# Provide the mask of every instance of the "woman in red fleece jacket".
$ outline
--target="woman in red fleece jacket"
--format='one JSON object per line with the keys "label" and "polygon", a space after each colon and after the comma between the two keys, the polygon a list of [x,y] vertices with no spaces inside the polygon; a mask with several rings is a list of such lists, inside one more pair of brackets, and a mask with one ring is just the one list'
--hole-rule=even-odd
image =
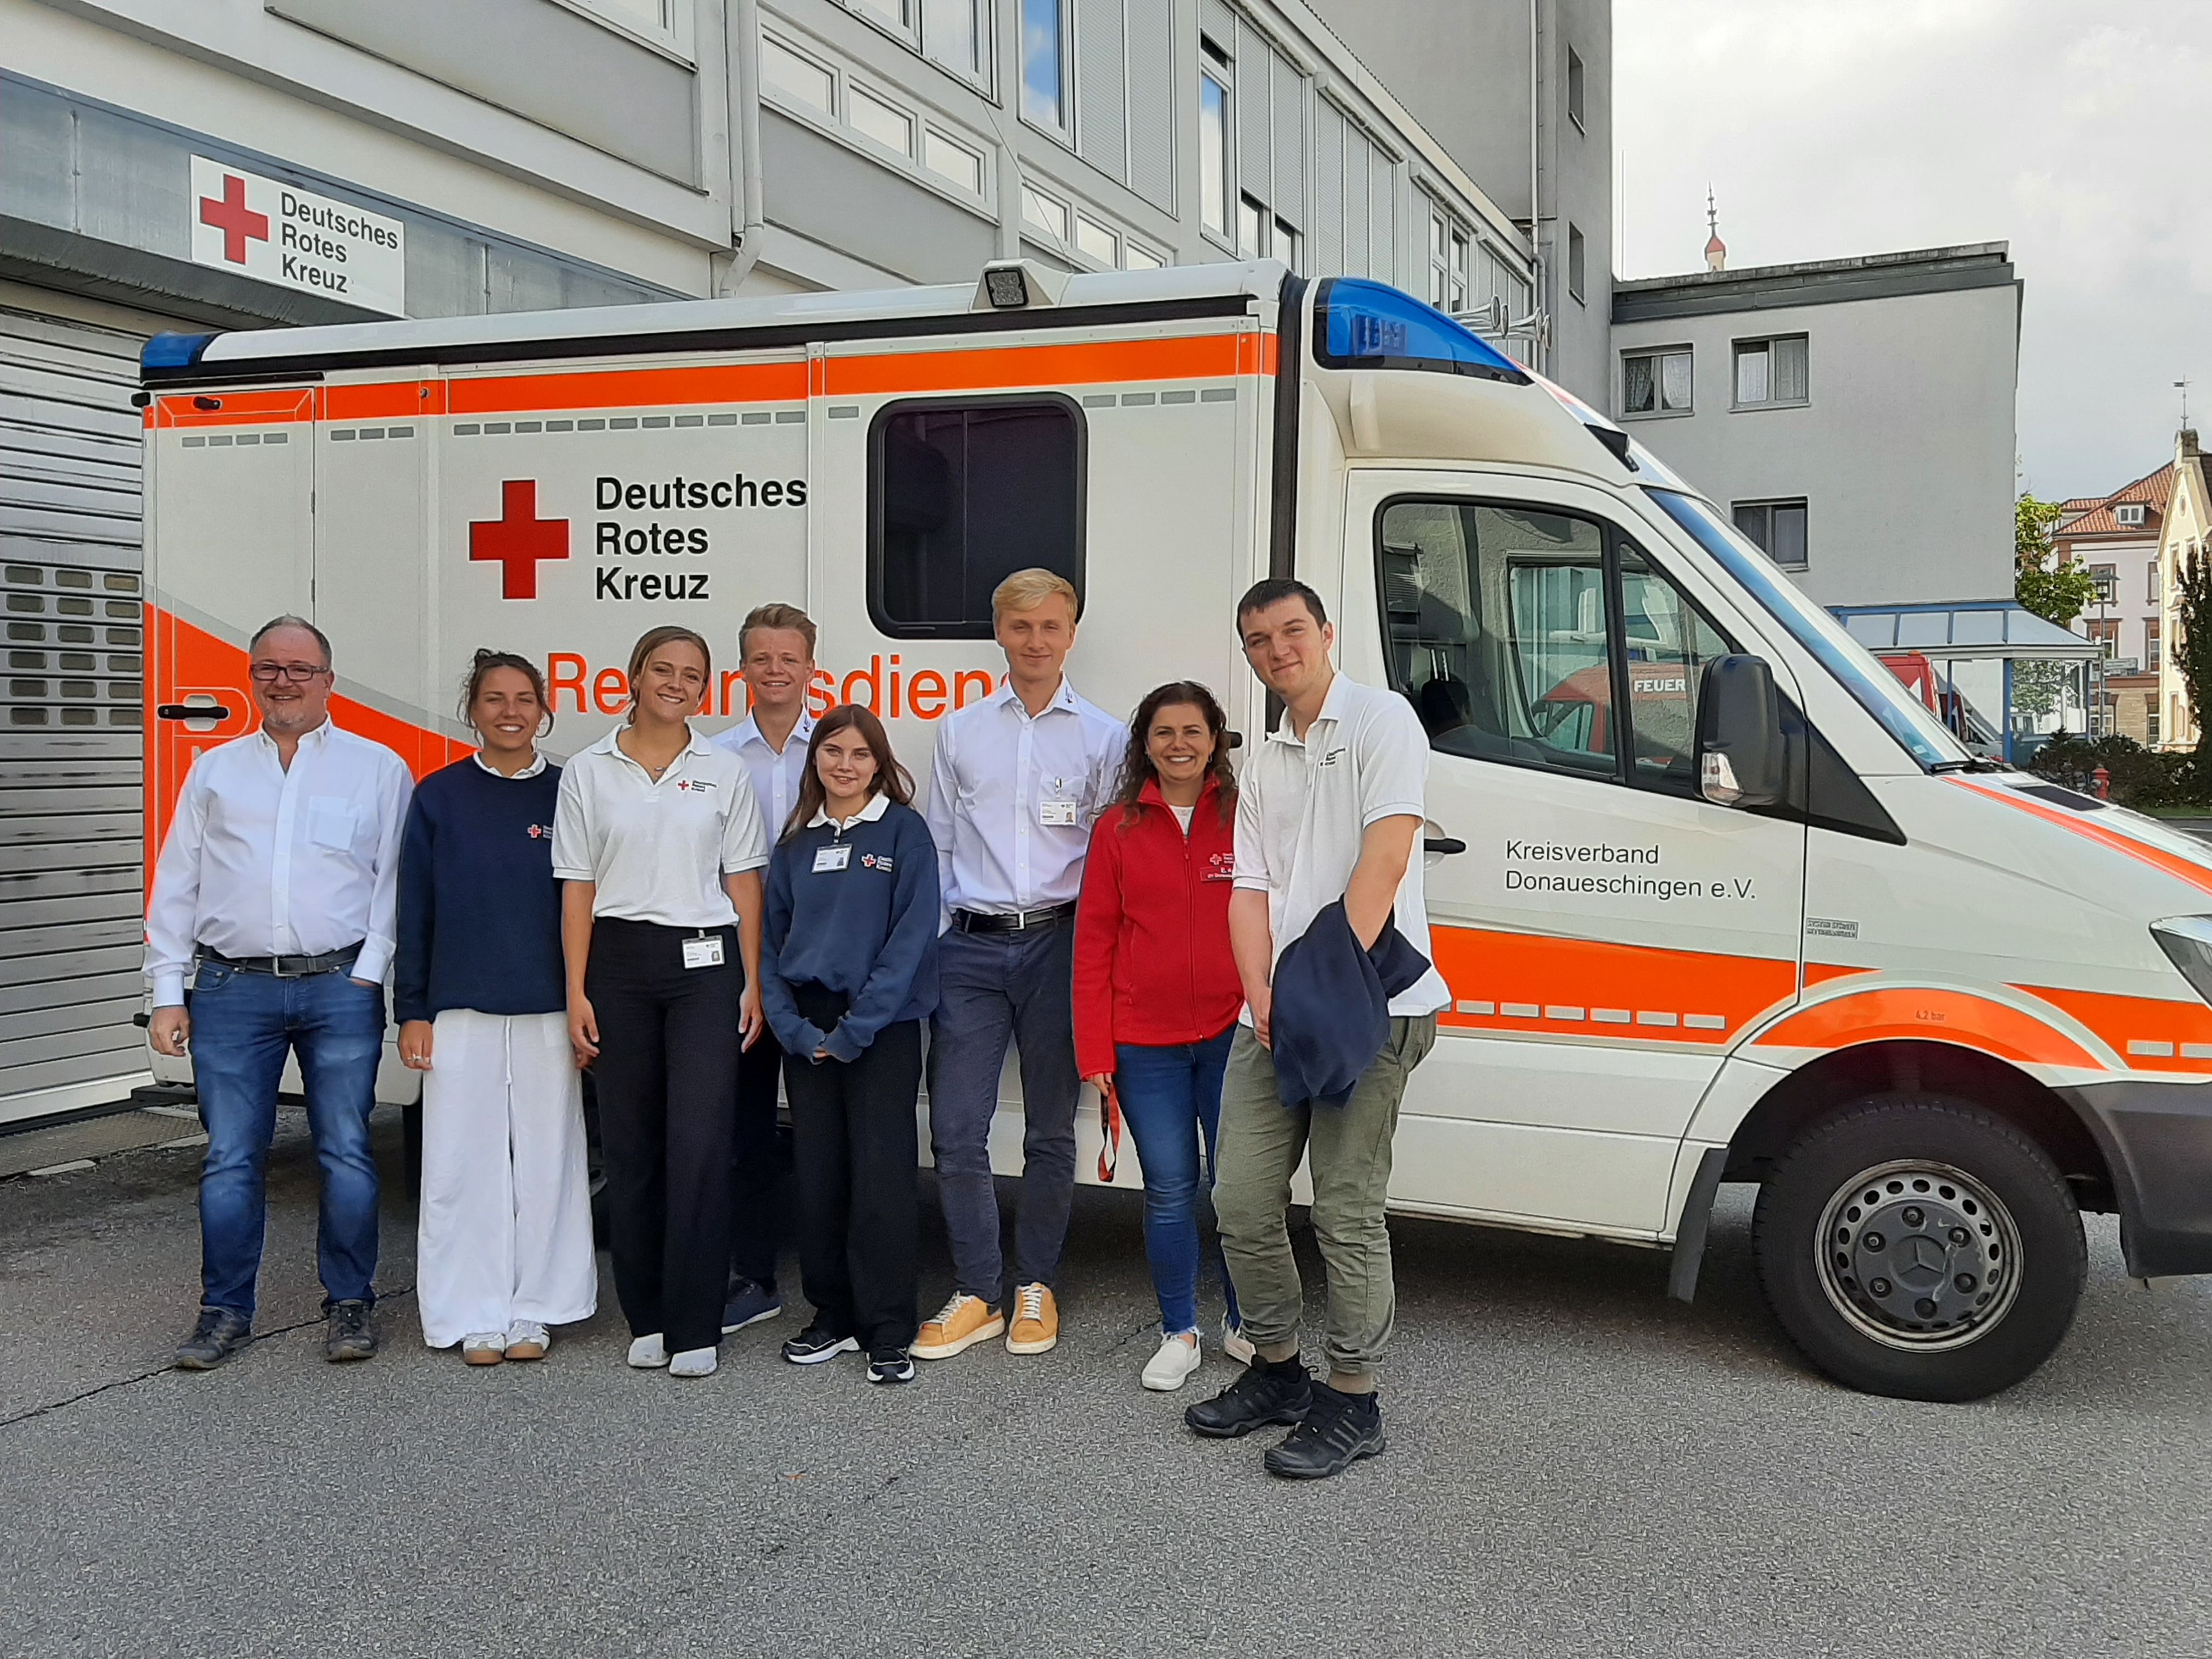
{"label": "woman in red fleece jacket", "polygon": [[[1200,1248],[1197,1210],[1201,1137],[1207,1187],[1212,1184],[1223,1075],[1243,997],[1226,920],[1233,876],[1236,787],[1223,709],[1208,689],[1193,682],[1161,685],[1142,701],[1134,717],[1117,801],[1102,814],[1092,832],[1077,915],[1073,975],[1075,1044],[1079,1072],[1104,1095],[1114,1094],[1134,1139],[1145,1182],[1145,1238],[1162,1314],[1164,1341],[1141,1374],[1146,1388],[1176,1389],[1201,1362],[1195,1302]],[[1251,1358],[1238,1330],[1235,1293],[1215,1241],[1208,1251],[1219,1268],[1228,1304],[1224,1346],[1232,1358]]]}

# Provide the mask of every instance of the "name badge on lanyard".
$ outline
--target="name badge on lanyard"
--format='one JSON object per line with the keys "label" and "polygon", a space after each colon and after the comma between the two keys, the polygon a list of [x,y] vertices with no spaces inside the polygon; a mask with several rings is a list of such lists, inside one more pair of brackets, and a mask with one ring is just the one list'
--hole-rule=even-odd
{"label": "name badge on lanyard", "polygon": [[687,970],[722,966],[725,960],[724,941],[720,935],[702,935],[684,939],[682,942],[683,965]]}
{"label": "name badge on lanyard", "polygon": [[840,842],[819,848],[815,855],[811,870],[817,873],[842,872],[848,868],[852,850],[852,844]]}
{"label": "name badge on lanyard", "polygon": [[1061,799],[1043,799],[1039,802],[1040,823],[1045,826],[1073,826],[1077,824],[1078,805],[1075,801]]}

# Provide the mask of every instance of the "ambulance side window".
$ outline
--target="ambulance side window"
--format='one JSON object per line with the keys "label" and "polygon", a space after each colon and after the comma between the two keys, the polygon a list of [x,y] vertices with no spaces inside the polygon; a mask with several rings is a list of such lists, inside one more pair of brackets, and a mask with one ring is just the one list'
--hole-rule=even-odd
{"label": "ambulance side window", "polygon": [[1419,711],[1434,748],[1442,753],[1528,765],[1605,780],[1619,778],[1618,731],[1608,644],[1613,629],[1603,529],[1594,521],[1547,509],[1497,502],[1401,500],[1385,504],[1378,521],[1381,595],[1393,682]]}
{"label": "ambulance side window", "polygon": [[1065,577],[1084,594],[1085,498],[1084,431],[1080,409],[1066,397],[1030,395],[1013,398],[914,400],[887,405],[876,417],[870,434],[868,605],[876,629],[890,638],[990,638],[991,594],[1014,570],[1041,566]]}
{"label": "ambulance side window", "polygon": [[1619,550],[1622,636],[1626,661],[1634,780],[1642,785],[1686,794],[1696,794],[1696,702],[1705,665],[1735,648],[1691,601],[1632,544],[1622,540]]}

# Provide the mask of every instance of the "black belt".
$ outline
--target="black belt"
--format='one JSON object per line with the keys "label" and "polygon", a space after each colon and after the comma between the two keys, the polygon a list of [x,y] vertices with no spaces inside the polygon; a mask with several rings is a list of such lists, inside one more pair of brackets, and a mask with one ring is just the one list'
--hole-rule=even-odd
{"label": "black belt", "polygon": [[1006,913],[983,913],[957,909],[951,913],[951,925],[958,931],[973,933],[1001,933],[1055,927],[1073,918],[1078,906],[1074,901],[1043,908]]}
{"label": "black belt", "polygon": [[312,956],[276,956],[232,957],[203,945],[198,948],[198,958],[246,971],[266,974],[277,977],[305,977],[351,969],[364,945],[361,942],[334,951]]}

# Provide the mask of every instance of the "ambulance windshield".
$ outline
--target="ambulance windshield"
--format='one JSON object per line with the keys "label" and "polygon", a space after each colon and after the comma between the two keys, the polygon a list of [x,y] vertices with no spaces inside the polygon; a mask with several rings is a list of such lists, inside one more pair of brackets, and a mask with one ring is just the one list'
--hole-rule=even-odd
{"label": "ambulance windshield", "polygon": [[1385,283],[1336,276],[1321,283],[1315,303],[1315,356],[1323,367],[1341,369],[1415,370],[1462,374],[1525,386],[1529,379],[1520,365],[1449,315]]}
{"label": "ambulance windshield", "polygon": [[1771,613],[1790,632],[1924,769],[1948,770],[1972,764],[1972,757],[1942,724],[1877,659],[1774,567],[1771,560],[1728,525],[1712,507],[1692,495],[1650,487],[1647,494]]}

